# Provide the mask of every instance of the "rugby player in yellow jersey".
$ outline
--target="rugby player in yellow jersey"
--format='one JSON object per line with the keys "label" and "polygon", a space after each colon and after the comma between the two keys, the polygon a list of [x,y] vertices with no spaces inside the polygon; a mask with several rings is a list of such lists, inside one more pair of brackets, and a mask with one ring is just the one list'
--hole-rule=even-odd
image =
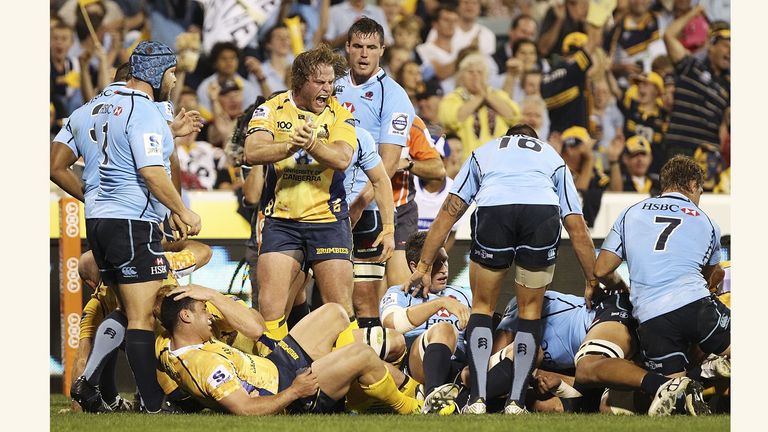
{"label": "rugby player in yellow jersey", "polygon": [[277,341],[287,334],[285,322],[286,297],[292,282],[305,260],[309,262],[324,302],[334,302],[343,306],[351,322],[355,325],[352,303],[353,272],[351,258],[352,238],[344,187],[344,173],[357,146],[354,117],[332,96],[334,81],[346,72],[346,61],[323,44],[297,56],[292,65],[292,89],[275,95],[255,110],[249,124],[245,147],[246,163],[266,165],[266,186],[261,200],[265,219],[260,250],[258,280],[260,310],[266,320],[268,335]]}
{"label": "rugby player in yellow jersey", "polygon": [[[84,307],[80,323],[79,341],[72,373],[73,381],[70,393],[73,399],[72,408],[75,412],[81,409],[90,412],[98,412],[128,410],[132,409],[131,403],[122,398],[117,391],[115,377],[115,366],[117,358],[117,348],[122,344],[127,323],[124,313],[119,309],[120,305],[116,291],[103,284],[92,253],[88,251],[81,256],[78,269],[81,279],[95,291]],[[176,277],[182,277],[207,264],[211,257],[211,248],[204,244],[190,239],[168,243],[169,248],[176,251],[165,253],[172,274]]]}
{"label": "rugby player in yellow jersey", "polygon": [[[279,341],[267,359],[243,352],[213,338],[212,316],[203,301],[213,302],[236,330],[253,321],[239,311],[233,301],[228,305],[215,290],[192,285],[161,290],[165,297],[160,299],[159,320],[170,335],[169,339],[160,340],[156,347],[161,366],[183,389],[208,408],[240,415],[263,415],[284,412],[330,412],[346,394],[352,382],[358,382],[364,393],[386,403],[400,414],[417,413],[421,406],[420,402],[401,393],[385,363],[365,344],[353,342],[333,351],[333,345],[348,328],[347,313],[339,304],[325,304],[300,321],[283,340]],[[258,327],[253,327],[252,338],[259,332]]]}

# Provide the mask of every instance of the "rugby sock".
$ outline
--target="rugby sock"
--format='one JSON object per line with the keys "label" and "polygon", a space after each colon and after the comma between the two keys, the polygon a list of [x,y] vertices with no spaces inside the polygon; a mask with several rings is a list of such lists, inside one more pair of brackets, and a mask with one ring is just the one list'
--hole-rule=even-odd
{"label": "rugby sock", "polygon": [[513,344],[514,354],[512,386],[508,397],[507,402],[516,401],[519,407],[524,407],[525,399],[525,393],[527,389],[531,374],[534,368],[541,337],[541,320],[533,320],[519,319],[518,323],[518,327]]}
{"label": "rugby sock", "polygon": [[450,348],[446,345],[441,343],[431,343],[426,347],[423,359],[423,365],[425,384],[425,394],[427,395],[436,387],[443,384],[447,381],[447,376],[450,370],[451,352]]}
{"label": "rugby sock", "polygon": [[334,345],[334,350],[341,348],[354,342],[353,330],[357,328],[357,321],[352,321],[338,336]]}
{"label": "rugby sock", "polygon": [[418,412],[421,408],[417,400],[407,396],[400,392],[391,374],[385,367],[385,374],[380,380],[370,385],[359,384],[361,388],[366,395],[382,401],[394,409],[398,414],[410,414]]}
{"label": "rugby sock", "polygon": [[127,319],[124,314],[118,311],[112,311],[104,320],[97,329],[94,339],[94,345],[91,354],[88,359],[84,371],[85,377],[88,383],[95,386],[100,384],[102,372],[110,355],[115,353],[124,340],[127,323]]}
{"label": "rugby sock", "polygon": [[493,338],[491,329],[492,321],[492,317],[488,315],[474,313],[471,314],[467,325],[466,332],[469,349],[468,356],[468,360],[470,371],[470,384],[471,388],[470,397],[470,402],[473,403],[479,398],[486,400],[486,387],[488,368],[488,364],[491,353]]}
{"label": "rugby sock", "polygon": [[100,384],[99,386],[102,398],[107,404],[112,405],[118,395],[118,391],[116,383],[116,368],[117,358],[119,351],[115,350],[111,355],[107,357],[103,371],[101,375]]}
{"label": "rugby sock", "polygon": [[663,386],[670,378],[658,373],[648,372],[643,378],[640,386],[642,391],[648,395],[653,396],[655,395],[659,388]]}
{"label": "rugby sock", "polygon": [[379,317],[368,318],[364,318],[358,317],[357,320],[358,324],[360,328],[380,327],[383,325],[382,324]]}
{"label": "rugby sock", "polygon": [[310,309],[306,301],[298,305],[293,306],[289,315],[287,319],[287,325],[289,329],[294,327],[299,321],[305,317],[310,313]]}
{"label": "rugby sock", "polygon": [[142,403],[148,412],[157,412],[160,410],[164,395],[162,389],[157,381],[156,374],[157,369],[154,346],[155,338],[154,334],[151,330],[133,329],[127,329],[125,337],[126,354],[140,394]]}
{"label": "rugby sock", "polygon": [[415,398],[417,389],[420,383],[413,378],[406,374],[405,375],[405,379],[401,385],[399,386],[399,390],[405,395],[409,397]]}
{"label": "rugby sock", "polygon": [[486,388],[488,399],[492,399],[498,397],[506,395],[512,384],[513,362],[510,358],[505,358],[488,371],[487,379],[488,383]]}
{"label": "rugby sock", "polygon": [[281,340],[288,335],[288,327],[286,323],[285,315],[283,315],[276,320],[271,320],[265,321],[266,330],[265,334],[270,338],[274,340]]}

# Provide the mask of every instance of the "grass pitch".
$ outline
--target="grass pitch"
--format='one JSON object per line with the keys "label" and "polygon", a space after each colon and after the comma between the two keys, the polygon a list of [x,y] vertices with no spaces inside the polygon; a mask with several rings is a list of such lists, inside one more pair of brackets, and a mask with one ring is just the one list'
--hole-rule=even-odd
{"label": "grass pitch", "polygon": [[521,430],[528,432],[555,432],[562,431],[585,432],[593,431],[650,432],[664,431],[687,432],[730,431],[730,415],[716,415],[704,417],[675,416],[662,418],[651,418],[646,416],[628,417],[617,417],[601,415],[552,414],[532,414],[521,417],[510,417],[497,414],[481,416],[448,416],[336,415],[273,416],[257,418],[237,417],[206,412],[199,414],[156,416],[128,413],[94,415],[68,412],[69,403],[64,395],[51,395],[50,411],[51,415],[51,431],[85,431],[112,432],[135,431],[189,432],[196,431],[252,431],[257,430],[267,432],[291,431],[314,432],[377,432],[420,431],[439,432],[443,431],[506,432]]}

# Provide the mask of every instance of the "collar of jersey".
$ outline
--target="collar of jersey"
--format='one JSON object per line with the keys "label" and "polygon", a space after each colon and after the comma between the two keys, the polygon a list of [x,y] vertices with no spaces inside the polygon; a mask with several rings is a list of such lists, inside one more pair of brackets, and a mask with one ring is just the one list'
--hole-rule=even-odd
{"label": "collar of jersey", "polygon": [[179,348],[175,350],[170,350],[170,344],[171,342],[169,338],[168,344],[169,352],[176,357],[180,356],[188,351],[195,349],[202,349],[203,345],[203,344],[190,345]]}
{"label": "collar of jersey", "polygon": [[150,98],[148,94],[142,91],[136,89],[132,89],[125,87],[123,87],[116,90],[115,89],[115,93],[120,95],[127,96],[134,95],[138,96],[143,97],[151,101],[154,100]]}
{"label": "collar of jersey", "polygon": [[683,199],[686,201],[691,202],[691,200],[680,192],[668,192],[660,195],[660,197],[672,197],[672,196]]}
{"label": "collar of jersey", "polygon": [[360,88],[377,81],[383,80],[387,75],[385,70],[379,66],[379,71],[371,76],[368,80],[363,83],[355,85],[352,78],[352,71],[349,72],[349,80],[351,88]]}

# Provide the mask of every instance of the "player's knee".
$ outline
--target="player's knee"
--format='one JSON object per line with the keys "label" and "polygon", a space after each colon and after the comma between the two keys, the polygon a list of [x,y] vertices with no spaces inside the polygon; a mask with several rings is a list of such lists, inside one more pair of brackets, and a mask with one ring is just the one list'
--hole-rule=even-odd
{"label": "player's knee", "polygon": [[325,325],[333,326],[337,325],[343,329],[349,325],[349,317],[344,307],[337,303],[326,303],[315,310],[322,318]]}
{"label": "player's knee", "polygon": [[457,341],[457,332],[455,327],[450,322],[441,322],[429,328],[429,343],[441,343],[453,348]]}
{"label": "player's knee", "polygon": [[386,359],[388,361],[394,361],[402,357],[405,352],[406,346],[405,339],[404,335],[394,330],[390,329],[385,329],[387,333],[387,337],[389,341],[389,352]]}
{"label": "player's knee", "polygon": [[190,242],[189,247],[193,254],[195,258],[196,268],[198,269],[202,267],[208,263],[212,257],[212,249],[207,245],[203,243],[197,242]]}

